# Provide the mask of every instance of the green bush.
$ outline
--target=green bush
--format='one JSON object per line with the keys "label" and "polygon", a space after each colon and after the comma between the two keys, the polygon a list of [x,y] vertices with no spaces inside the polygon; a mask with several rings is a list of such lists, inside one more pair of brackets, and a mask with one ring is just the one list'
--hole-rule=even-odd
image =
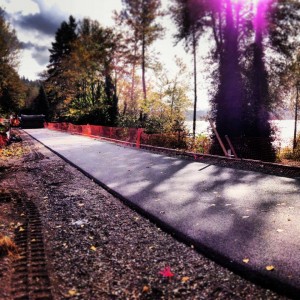
{"label": "green bush", "polygon": [[141,124],[137,116],[133,115],[119,115],[117,121],[117,125],[118,127],[131,128],[139,128]]}
{"label": "green bush", "polygon": [[283,158],[291,160],[300,161],[300,133],[297,138],[297,142],[296,147],[294,150],[288,147],[284,148],[281,152],[280,154],[280,158]]}
{"label": "green bush", "polygon": [[191,135],[187,139],[187,147],[189,151],[197,153],[208,154],[211,146],[211,139],[207,136],[202,134],[198,134],[194,139]]}
{"label": "green bush", "polygon": [[142,143],[149,145],[160,147],[175,149],[187,149],[186,138],[186,136],[179,133],[165,133],[163,134],[147,134],[145,135],[143,141],[142,139]]}

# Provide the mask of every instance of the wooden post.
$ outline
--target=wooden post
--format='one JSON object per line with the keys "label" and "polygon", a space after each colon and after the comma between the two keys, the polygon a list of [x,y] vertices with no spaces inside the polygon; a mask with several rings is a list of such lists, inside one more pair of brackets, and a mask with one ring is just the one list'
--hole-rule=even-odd
{"label": "wooden post", "polygon": [[138,128],[137,131],[136,147],[136,148],[140,148],[141,142],[141,135],[143,131],[143,130],[142,128]]}
{"label": "wooden post", "polygon": [[234,148],[228,136],[229,135],[225,135],[225,137],[228,143],[233,154],[235,158],[239,158],[238,157]]}
{"label": "wooden post", "polygon": [[209,122],[216,136],[221,147],[223,151],[225,156],[228,157],[228,154],[224,145],[214,125],[212,121],[209,118]]}
{"label": "wooden post", "polygon": [[295,121],[294,130],[293,147],[293,151],[294,153],[297,146],[297,130],[298,114],[298,106],[299,94],[300,82],[297,82],[296,89],[296,93],[295,110]]}

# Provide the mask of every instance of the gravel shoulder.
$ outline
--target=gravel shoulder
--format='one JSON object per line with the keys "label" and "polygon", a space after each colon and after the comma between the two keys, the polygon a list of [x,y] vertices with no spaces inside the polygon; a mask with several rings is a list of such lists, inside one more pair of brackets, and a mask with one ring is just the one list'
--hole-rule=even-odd
{"label": "gravel shoulder", "polygon": [[[48,272],[52,288],[52,294],[54,299],[193,299],[287,299],[285,297],[251,283],[196,252],[193,248],[178,241],[125,205],[84,175],[25,134],[22,134],[23,142],[17,145],[27,151],[20,151],[19,157],[11,157],[1,161],[0,176],[1,189],[24,193],[38,208],[43,227],[43,232]],[[12,299],[10,284],[13,272],[11,258],[3,255],[0,259],[0,265],[6,268],[0,267],[0,282],[5,288],[0,290],[0,299]],[[16,216],[14,204],[0,203],[1,233],[14,237],[14,230],[9,228],[9,224],[19,222]],[[174,276],[165,278],[159,272],[169,265]]]}

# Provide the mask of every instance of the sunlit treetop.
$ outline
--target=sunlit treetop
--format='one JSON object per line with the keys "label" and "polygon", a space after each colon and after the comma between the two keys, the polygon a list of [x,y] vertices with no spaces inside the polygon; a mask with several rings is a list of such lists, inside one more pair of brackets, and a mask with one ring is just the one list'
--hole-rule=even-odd
{"label": "sunlit treetop", "polygon": [[269,5],[273,0],[228,0],[234,5],[244,6],[248,6],[252,9],[253,13],[253,23],[255,30],[262,30],[265,28],[266,22],[266,15]]}
{"label": "sunlit treetop", "polygon": [[260,30],[264,29],[266,21],[266,15],[269,5],[272,0],[253,0],[254,8],[254,25],[256,29],[257,30],[262,29]]}

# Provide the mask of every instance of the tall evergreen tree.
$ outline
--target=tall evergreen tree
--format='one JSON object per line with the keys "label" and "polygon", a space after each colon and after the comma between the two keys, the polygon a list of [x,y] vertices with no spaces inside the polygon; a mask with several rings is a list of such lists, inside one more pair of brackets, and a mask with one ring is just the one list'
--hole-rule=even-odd
{"label": "tall evergreen tree", "polygon": [[39,88],[39,91],[38,96],[34,99],[33,106],[34,112],[38,114],[42,114],[45,115],[46,119],[48,119],[49,111],[49,103],[42,83]]}
{"label": "tall evergreen tree", "polygon": [[54,97],[59,100],[60,107],[59,108],[61,116],[80,123],[87,122],[91,124],[114,125],[116,121],[118,112],[117,110],[118,100],[115,87],[112,78],[113,64],[113,60],[118,38],[110,28],[104,28],[96,21],[86,18],[80,22],[76,31],[76,37],[65,50],[57,53],[68,53],[61,56],[59,54],[55,59],[58,63],[58,72],[56,76],[49,76],[45,83],[48,85],[48,90],[55,92]]}
{"label": "tall evergreen tree", "polygon": [[68,83],[63,75],[65,69],[65,65],[64,63],[70,55],[72,50],[72,45],[77,38],[76,30],[77,26],[76,20],[70,15],[68,23],[67,21],[62,22],[60,27],[57,31],[55,35],[55,42],[52,43],[52,47],[53,48],[49,49],[50,53],[50,57],[46,79],[46,88],[52,112],[56,111],[56,107],[64,101],[67,96],[66,89]]}
{"label": "tall evergreen tree", "polygon": [[75,18],[72,16],[69,17],[69,22],[62,22],[60,27],[57,31],[55,35],[55,42],[52,43],[52,49],[49,50],[51,54],[50,55],[50,63],[48,67],[48,71],[51,76],[54,71],[59,71],[60,65],[63,59],[71,53],[72,44],[77,37],[76,31],[77,25]]}

